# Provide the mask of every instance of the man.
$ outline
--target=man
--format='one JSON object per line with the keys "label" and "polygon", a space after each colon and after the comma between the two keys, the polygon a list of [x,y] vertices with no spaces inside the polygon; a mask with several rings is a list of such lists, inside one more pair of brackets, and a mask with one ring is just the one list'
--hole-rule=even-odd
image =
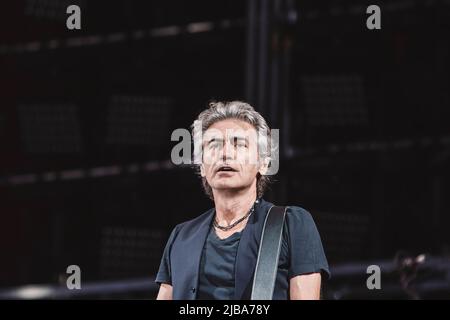
{"label": "man", "polygon": [[[202,144],[196,156],[200,154],[198,166],[205,192],[214,201],[214,207],[196,218],[178,225],[173,229],[164,251],[160,267],[155,281],[161,285],[156,299],[250,299],[252,285],[264,219],[273,204],[261,199],[269,180],[268,174],[273,146],[270,142],[270,131],[264,118],[248,104],[240,101],[211,103],[209,108],[202,112],[193,125],[194,145]],[[301,207],[289,206],[286,215],[273,299],[320,299],[321,275],[329,276],[328,266],[318,231],[310,214]]]}

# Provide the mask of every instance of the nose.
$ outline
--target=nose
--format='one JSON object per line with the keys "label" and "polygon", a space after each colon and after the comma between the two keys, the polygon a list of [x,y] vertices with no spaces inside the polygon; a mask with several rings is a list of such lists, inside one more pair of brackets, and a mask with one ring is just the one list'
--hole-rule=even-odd
{"label": "nose", "polygon": [[234,159],[235,153],[235,149],[233,144],[227,141],[223,143],[224,144],[222,152],[222,157],[224,161],[228,159]]}

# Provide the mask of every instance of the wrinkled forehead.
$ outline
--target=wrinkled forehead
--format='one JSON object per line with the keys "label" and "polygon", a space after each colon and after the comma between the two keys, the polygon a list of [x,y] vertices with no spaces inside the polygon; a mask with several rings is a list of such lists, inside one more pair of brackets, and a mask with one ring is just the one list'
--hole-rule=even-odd
{"label": "wrinkled forehead", "polygon": [[222,141],[227,140],[233,140],[238,139],[236,140],[256,141],[257,137],[257,131],[253,126],[249,127],[236,127],[238,126],[227,127],[221,126],[223,127],[211,127],[206,130],[203,135],[203,143],[208,142],[212,140],[218,140]]}

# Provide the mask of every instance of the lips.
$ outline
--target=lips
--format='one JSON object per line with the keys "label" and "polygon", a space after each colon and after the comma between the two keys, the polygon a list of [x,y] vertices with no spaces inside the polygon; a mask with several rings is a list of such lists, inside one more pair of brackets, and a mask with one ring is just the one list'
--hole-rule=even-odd
{"label": "lips", "polygon": [[236,172],[239,171],[234,168],[230,166],[225,165],[221,165],[223,166],[220,166],[216,169],[216,173],[221,172]]}

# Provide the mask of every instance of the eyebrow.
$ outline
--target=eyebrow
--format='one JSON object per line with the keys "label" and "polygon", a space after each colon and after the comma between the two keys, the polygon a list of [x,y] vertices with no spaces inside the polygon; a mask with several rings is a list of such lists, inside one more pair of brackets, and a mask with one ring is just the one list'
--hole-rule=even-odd
{"label": "eyebrow", "polygon": [[[213,142],[222,142],[225,140],[222,138],[217,137],[213,137],[206,141],[206,145],[208,145]],[[235,139],[239,141],[243,141],[248,144],[248,139],[247,137],[237,136],[233,136],[229,139],[233,141]]]}
{"label": "eyebrow", "polygon": [[220,142],[222,141],[223,143],[223,139],[221,138],[215,137],[213,137],[209,139],[206,143],[208,145],[212,142],[216,142],[216,141]]}

